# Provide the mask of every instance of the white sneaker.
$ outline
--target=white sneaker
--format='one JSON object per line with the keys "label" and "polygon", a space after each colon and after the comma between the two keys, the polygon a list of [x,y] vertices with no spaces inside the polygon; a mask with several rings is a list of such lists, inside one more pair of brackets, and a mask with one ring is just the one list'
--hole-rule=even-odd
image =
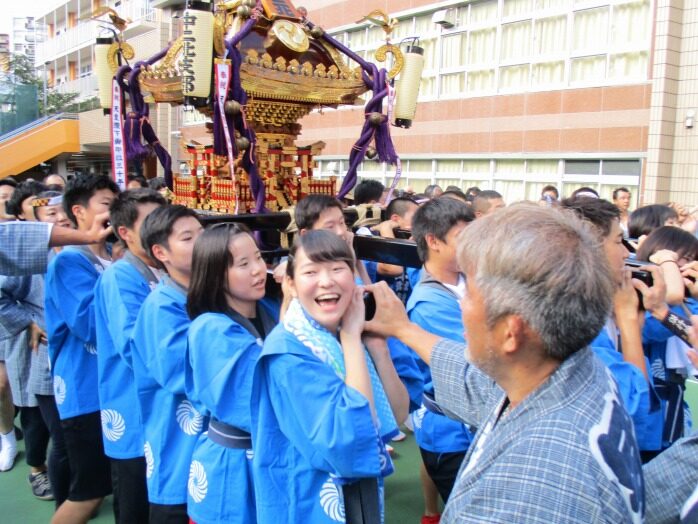
{"label": "white sneaker", "polygon": [[396,442],[400,442],[405,440],[407,435],[404,432],[400,431],[399,432],[396,436],[391,439],[391,441]]}
{"label": "white sneaker", "polygon": [[414,431],[412,416],[410,416],[405,420],[404,425],[409,431],[413,433]]}
{"label": "white sneaker", "polygon": [[9,445],[5,442],[0,452],[0,472],[10,471],[13,468],[17,454],[17,447]]}

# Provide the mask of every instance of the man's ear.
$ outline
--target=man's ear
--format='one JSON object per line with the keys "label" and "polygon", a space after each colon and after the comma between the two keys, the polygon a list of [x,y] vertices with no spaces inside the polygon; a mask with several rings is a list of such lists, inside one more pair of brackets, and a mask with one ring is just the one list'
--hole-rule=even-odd
{"label": "man's ear", "polygon": [[434,234],[430,233],[429,233],[424,236],[429,249],[437,252],[439,251],[441,246],[441,242]]}
{"label": "man's ear", "polygon": [[164,265],[165,261],[169,261],[168,251],[163,246],[159,244],[152,245],[152,254],[155,258],[159,262]]}
{"label": "man's ear", "polygon": [[520,350],[526,345],[526,341],[529,335],[528,325],[521,316],[512,314],[500,319],[495,328],[498,331],[497,336],[500,340],[500,346],[504,354],[511,355]]}
{"label": "man's ear", "polygon": [[307,228],[303,228],[299,230],[299,234],[302,235],[303,235],[308,232],[308,229]]}
{"label": "man's ear", "polygon": [[85,211],[84,207],[78,204],[71,206],[72,215],[73,214],[74,215],[76,223],[76,227],[78,225],[80,220],[84,217],[84,211]]}
{"label": "man's ear", "polygon": [[127,228],[124,226],[119,226],[116,232],[119,238],[128,244],[128,242],[132,241],[131,235],[131,231]]}

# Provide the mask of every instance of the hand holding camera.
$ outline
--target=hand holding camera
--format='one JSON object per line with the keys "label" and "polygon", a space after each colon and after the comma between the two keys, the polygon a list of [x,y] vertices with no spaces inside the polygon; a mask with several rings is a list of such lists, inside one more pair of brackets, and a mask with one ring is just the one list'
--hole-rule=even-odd
{"label": "hand holding camera", "polygon": [[632,267],[632,280],[633,286],[637,291],[641,309],[648,311],[655,316],[655,312],[664,313],[669,309],[666,303],[666,284],[661,269],[655,265],[634,260],[632,261],[626,261],[626,266]]}
{"label": "hand holding camera", "polygon": [[113,235],[113,230],[109,221],[109,212],[107,211],[95,216],[92,227],[86,232],[86,236],[90,239],[90,243],[94,243],[96,244],[100,243],[112,235]]}

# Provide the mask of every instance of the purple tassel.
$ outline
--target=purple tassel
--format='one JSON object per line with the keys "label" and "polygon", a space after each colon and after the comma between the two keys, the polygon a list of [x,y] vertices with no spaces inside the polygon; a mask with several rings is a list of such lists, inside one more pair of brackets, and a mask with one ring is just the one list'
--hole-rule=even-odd
{"label": "purple tassel", "polygon": [[159,141],[150,122],[144,116],[142,128],[142,134],[145,139],[152,148],[163,168],[165,182],[168,187],[171,187],[172,181],[172,163],[171,156]]}
{"label": "purple tassel", "polygon": [[[159,141],[148,119],[149,113],[149,107],[144,101],[138,81],[138,77],[144,66],[151,65],[164,57],[169,49],[169,46],[147,60],[137,62],[132,69],[120,68],[117,78],[124,89],[128,89],[131,106],[131,111],[126,114],[124,120],[124,134],[126,138],[126,148],[128,160],[139,164],[154,152],[158,158],[164,170],[166,184],[169,189],[173,188],[171,164],[171,157]],[[123,77],[128,73],[128,87],[123,85]],[[147,141],[148,147],[142,143],[142,137]]]}
{"label": "purple tassel", "polygon": [[[243,114],[238,115],[226,115],[227,124],[231,133],[237,129],[243,137],[248,139],[250,145],[243,155],[242,166],[248,174],[251,192],[255,202],[254,213],[265,212],[265,190],[263,181],[260,177],[255,159],[256,136],[253,130],[245,125]],[[232,73],[230,86],[227,99],[236,101],[243,107],[247,102],[247,95],[241,84],[240,68],[242,63],[242,57],[237,45],[242,39],[250,33],[261,11],[261,2],[258,1],[252,16],[230,40],[226,41],[226,45],[228,52],[228,57],[231,61],[231,69]],[[221,123],[217,110],[214,106],[214,151],[221,151],[221,154],[227,154],[227,149]],[[234,157],[240,154],[233,140]],[[234,166],[230,166],[230,171],[234,170]]]}
{"label": "purple tassel", "polygon": [[223,125],[221,119],[218,97],[216,96],[213,103],[213,154],[222,156],[227,155],[227,147],[225,138]]}
{"label": "purple tassel", "polygon": [[[349,167],[337,196],[342,199],[356,184],[358,167],[364,159],[366,150],[373,139],[374,139],[379,161],[395,164],[398,158],[390,134],[389,123],[385,117],[380,125],[375,127],[365,120],[360,137],[351,149],[349,160]],[[322,37],[325,41],[359,64],[362,69],[362,78],[367,87],[373,91],[374,95],[365,106],[365,115],[375,112],[382,113],[383,99],[388,95],[387,82],[387,72],[384,68],[379,71],[376,65],[366,61],[350,49],[325,32]],[[307,26],[312,29],[315,25],[305,19]]]}

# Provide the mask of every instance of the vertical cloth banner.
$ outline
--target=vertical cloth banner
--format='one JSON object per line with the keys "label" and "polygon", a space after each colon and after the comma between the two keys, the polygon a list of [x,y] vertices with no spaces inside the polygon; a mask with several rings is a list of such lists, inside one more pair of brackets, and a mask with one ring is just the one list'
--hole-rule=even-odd
{"label": "vertical cloth banner", "polygon": [[126,190],[127,164],[126,152],[123,133],[123,100],[121,88],[116,78],[112,79],[112,108],[110,118],[111,142],[112,172],[112,177],[121,190]]}
{"label": "vertical cloth banner", "polygon": [[235,158],[231,136],[224,110],[230,84],[231,74],[231,64],[230,60],[220,59],[215,59],[215,80],[217,104],[225,138],[230,176],[232,185],[232,195],[235,200],[234,212],[237,214],[239,210],[239,200],[237,194],[234,162]]}

